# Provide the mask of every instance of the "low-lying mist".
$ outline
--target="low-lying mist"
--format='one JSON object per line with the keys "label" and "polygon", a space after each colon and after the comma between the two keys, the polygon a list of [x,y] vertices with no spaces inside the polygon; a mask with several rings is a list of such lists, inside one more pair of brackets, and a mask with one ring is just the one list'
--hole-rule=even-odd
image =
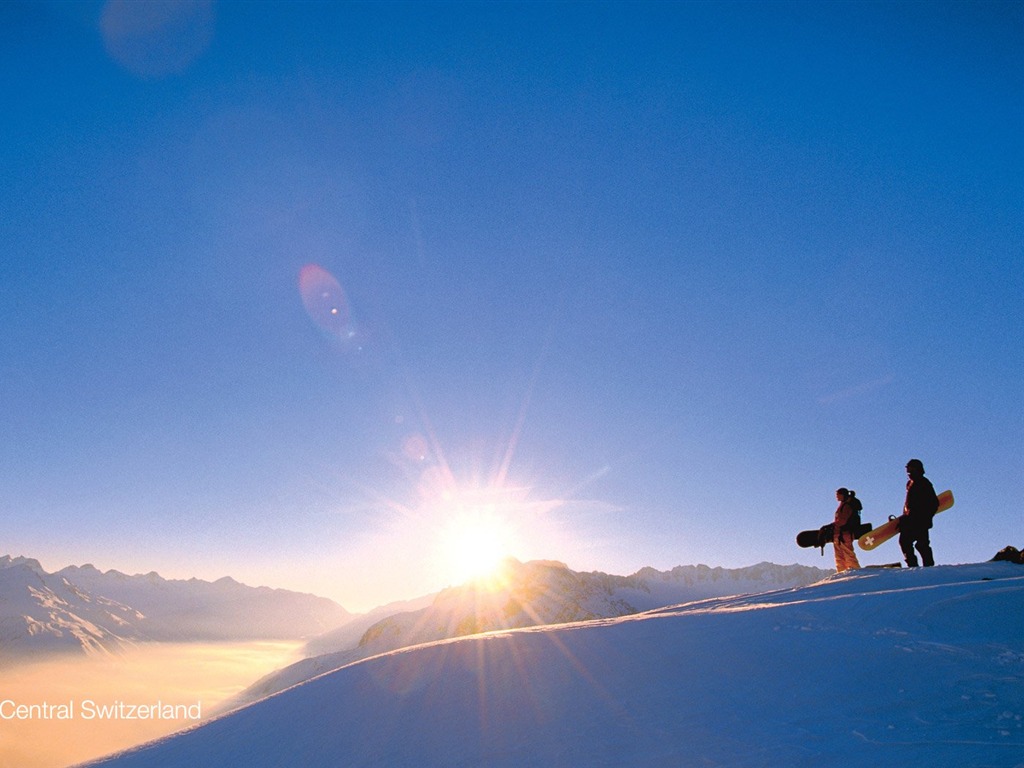
{"label": "low-lying mist", "polygon": [[205,644],[142,644],[111,657],[61,658],[0,667],[0,768],[59,768],[117,751],[190,726],[215,714],[218,706],[262,676],[299,658],[300,642],[253,642]]}

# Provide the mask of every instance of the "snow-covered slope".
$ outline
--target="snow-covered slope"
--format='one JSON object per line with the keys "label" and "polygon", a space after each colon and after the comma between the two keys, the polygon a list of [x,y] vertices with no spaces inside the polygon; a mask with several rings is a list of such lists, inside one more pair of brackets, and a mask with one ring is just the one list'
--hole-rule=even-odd
{"label": "snow-covered slope", "polygon": [[823,766],[1019,766],[1024,752],[1024,568],[1008,562],[923,569],[855,571],[807,587],[702,601],[625,617],[490,633],[418,646],[360,661],[191,730],[95,764],[114,768],[272,767],[397,766]]}
{"label": "snow-covered slope", "polygon": [[[436,596],[433,602],[417,610],[399,612],[366,626],[358,641],[300,661],[259,680],[225,706],[231,708],[257,700],[357,660],[388,651],[417,644],[493,630],[614,617],[711,596],[730,595],[809,584],[828,575],[829,571],[798,565],[780,565],[765,563],[738,569],[711,568],[705,565],[680,566],[664,573],[648,568],[626,577],[597,572],[581,573],[555,561],[534,561],[524,564],[510,558],[494,577],[445,590]],[[354,638],[345,628],[329,636],[337,642]],[[316,643],[322,648],[328,645],[322,637]]]}
{"label": "snow-covered slope", "polygon": [[126,643],[140,640],[183,641],[281,639],[298,639],[332,628],[351,618],[343,608],[324,598],[282,590],[249,587],[227,578],[212,583],[194,579],[187,581],[166,580],[155,573],[131,576],[114,571],[101,572],[91,565],[69,567],[55,573],[47,573],[38,561],[22,557],[0,556],[0,663],[32,655],[66,652],[100,653],[116,650]]}

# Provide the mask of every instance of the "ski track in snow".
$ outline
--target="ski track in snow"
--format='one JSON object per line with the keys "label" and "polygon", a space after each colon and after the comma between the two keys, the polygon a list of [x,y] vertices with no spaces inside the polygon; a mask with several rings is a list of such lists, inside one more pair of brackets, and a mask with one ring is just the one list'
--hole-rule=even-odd
{"label": "ski track in snow", "polygon": [[954,768],[1021,768],[1024,758],[1024,569],[1008,563],[988,563],[898,571],[864,571],[832,577],[809,587],[702,601],[620,618],[498,632],[422,645],[362,660],[189,731],[95,764],[120,768],[339,766],[713,766],[733,768],[847,766],[869,768],[915,764]]}

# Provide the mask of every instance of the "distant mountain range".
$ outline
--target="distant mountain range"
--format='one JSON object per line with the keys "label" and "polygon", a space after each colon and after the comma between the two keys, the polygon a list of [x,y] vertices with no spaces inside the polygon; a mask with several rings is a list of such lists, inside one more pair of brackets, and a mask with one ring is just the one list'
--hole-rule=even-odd
{"label": "distant mountain range", "polygon": [[648,567],[630,576],[577,572],[553,560],[524,563],[509,559],[497,575],[417,599],[384,606],[364,615],[354,615],[328,599],[281,589],[247,586],[227,577],[214,581],[165,579],[156,573],[129,575],[113,570],[103,572],[91,565],[71,566],[50,574],[33,558],[2,556],[0,560],[0,663],[50,653],[104,654],[141,641],[233,641],[307,638],[307,658],[256,683],[235,702],[251,701],[359,659],[417,644],[493,630],[617,617],[704,598],[800,586],[823,579],[830,571],[798,565],[783,566],[766,563],[739,569],[682,566],[663,573]]}
{"label": "distant mountain range", "polygon": [[[495,576],[442,591],[426,606],[394,613],[371,624],[365,620],[355,621],[308,643],[307,651],[315,654],[261,679],[227,705],[227,709],[258,700],[354,661],[408,646],[489,631],[626,616],[661,607],[715,597],[762,592],[808,585],[831,575],[833,571],[798,565],[761,564],[739,569],[714,568],[704,565],[680,566],[664,573],[648,567],[630,576],[618,576],[597,572],[575,572],[560,562],[548,561],[519,562],[511,558]],[[356,642],[355,627],[366,627],[361,637]]]}
{"label": "distant mountain range", "polygon": [[672,604],[705,598],[805,585],[824,578],[832,572],[799,565],[782,566],[766,563],[740,569],[711,568],[707,566],[681,566],[664,573],[648,567],[630,576],[618,576],[597,572],[577,572],[556,561],[535,561],[524,564],[510,558],[494,577],[441,591],[429,607],[387,618],[369,627],[358,644],[372,655],[416,644],[487,631],[624,616]]}
{"label": "distant mountain range", "polygon": [[102,572],[91,565],[71,566],[50,574],[33,558],[4,556],[0,558],[0,663],[29,655],[63,652],[105,653],[117,650],[126,643],[141,641],[201,641],[299,639],[321,634],[351,620],[353,615],[329,599],[285,590],[247,586],[225,577],[213,583],[200,580],[166,580],[154,572],[130,576],[114,570]]}

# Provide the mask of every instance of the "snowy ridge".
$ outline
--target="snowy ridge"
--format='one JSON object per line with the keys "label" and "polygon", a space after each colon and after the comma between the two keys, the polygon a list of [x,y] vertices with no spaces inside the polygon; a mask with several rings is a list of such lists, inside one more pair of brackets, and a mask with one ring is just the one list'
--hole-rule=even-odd
{"label": "snowy ridge", "polygon": [[562,623],[628,615],[653,608],[704,597],[763,591],[774,586],[796,586],[811,583],[827,576],[830,572],[798,565],[782,566],[766,563],[741,569],[710,568],[706,566],[680,566],[667,573],[648,568],[626,577],[596,572],[580,573],[556,561],[536,561],[524,564],[510,558],[496,576],[486,580],[448,589],[439,594],[432,605],[422,610],[393,616],[370,627],[358,644],[371,654],[431,641],[500,629]]}
{"label": "snowy ridge", "polygon": [[273,639],[301,638],[335,627],[350,617],[343,608],[324,598],[281,590],[249,587],[227,578],[212,583],[194,579],[187,581],[166,580],[155,573],[131,576],[114,571],[102,572],[90,565],[69,567],[55,573],[47,573],[37,560],[3,555],[0,559],[0,664],[33,655],[70,652],[90,654],[110,653],[139,640],[179,641]]}
{"label": "snowy ridge", "polygon": [[193,729],[93,764],[117,768],[247,767],[252,768],[405,765],[425,766],[616,765],[806,766],[838,765],[869,768],[913,764],[974,768],[1019,765],[1024,743],[1024,642],[1019,621],[1024,604],[1024,569],[1009,562],[906,570],[868,570],[835,576],[810,586],[737,597],[715,598],[623,617],[498,632],[433,643],[384,654],[345,667]]}

